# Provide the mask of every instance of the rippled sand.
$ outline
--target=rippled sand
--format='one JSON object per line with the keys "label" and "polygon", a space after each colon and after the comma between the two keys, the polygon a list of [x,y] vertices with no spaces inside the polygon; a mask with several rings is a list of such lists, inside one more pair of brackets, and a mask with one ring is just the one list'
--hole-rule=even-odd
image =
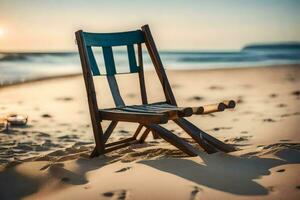
{"label": "rippled sand", "polygon": [[[262,198],[271,199],[285,198],[297,200],[300,195],[300,180],[298,175],[300,167],[300,65],[275,67],[192,71],[167,71],[178,105],[190,106],[216,102],[226,99],[235,99],[238,103],[235,110],[203,116],[195,116],[188,118],[206,131],[218,138],[234,145],[241,150],[228,154],[219,153],[207,155],[178,127],[172,123],[164,125],[175,133],[188,140],[199,149],[199,157],[190,158],[161,139],[157,140],[149,138],[145,144],[134,145],[91,160],[87,158],[93,147],[93,138],[90,123],[86,96],[82,76],[48,80],[0,88],[0,114],[5,115],[12,112],[28,114],[29,120],[26,127],[11,127],[7,130],[0,132],[0,199],[17,199],[21,198],[36,199],[83,199],[230,199],[258,199]],[[140,99],[136,75],[125,75],[119,80],[122,94],[127,104],[140,104]],[[153,72],[146,72],[146,79],[150,101],[163,100],[163,95],[158,80]],[[113,107],[112,99],[105,79],[101,80],[96,79],[99,105],[103,107]],[[137,124],[120,123],[112,134],[111,141],[131,136]],[[109,124],[105,123],[104,128]]]}

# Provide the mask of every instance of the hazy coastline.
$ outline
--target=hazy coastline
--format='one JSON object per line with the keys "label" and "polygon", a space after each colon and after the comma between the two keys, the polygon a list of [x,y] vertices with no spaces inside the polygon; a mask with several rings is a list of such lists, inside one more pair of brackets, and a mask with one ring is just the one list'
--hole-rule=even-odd
{"label": "hazy coastline", "polygon": [[[240,50],[206,51],[161,51],[160,54],[166,69],[169,70],[184,70],[207,69],[245,68],[252,67],[259,67],[292,64],[300,64],[300,49],[298,43],[288,44],[272,44],[250,45],[246,46]],[[47,79],[53,77],[80,74],[81,70],[79,56],[77,52],[48,52],[4,53],[0,53],[0,86],[36,80]],[[117,48],[114,55],[116,64],[118,66],[117,70],[124,71],[128,71],[128,60],[126,51]],[[96,50],[96,59],[101,71],[105,72],[101,50]],[[144,52],[145,70],[152,69],[151,61],[146,52]]]}

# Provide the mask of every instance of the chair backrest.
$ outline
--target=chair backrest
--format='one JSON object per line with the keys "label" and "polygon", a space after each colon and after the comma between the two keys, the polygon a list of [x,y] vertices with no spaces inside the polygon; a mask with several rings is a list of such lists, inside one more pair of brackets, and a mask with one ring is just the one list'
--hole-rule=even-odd
{"label": "chair backrest", "polygon": [[[106,75],[114,101],[117,106],[125,106],[124,102],[120,94],[118,86],[114,75],[118,74],[115,65],[112,47],[117,46],[127,46],[127,50],[128,56],[130,73],[139,73],[140,89],[143,104],[147,104],[147,98],[144,78],[142,52],[142,43],[145,43],[149,54],[159,79],[162,85],[167,102],[176,105],[176,102],[169,83],[153,39],[148,25],[143,25],[142,30],[114,33],[90,33],[80,30],[75,33],[80,55],[84,78],[88,96],[89,103],[93,108],[89,109],[95,110],[97,106],[97,100],[96,100],[94,84],[92,76]],[[106,73],[101,72],[97,64],[92,47],[101,47],[103,54]],[[136,59],[134,45],[138,45],[138,65]]]}
{"label": "chair backrest", "polygon": [[[143,33],[140,29],[135,31],[124,32],[114,33],[95,33],[81,32],[82,37],[83,41],[83,45],[86,50],[88,60],[88,64],[94,76],[105,75],[109,75],[109,76],[117,74],[116,66],[115,64],[112,47],[115,46],[127,46],[127,49],[129,64],[130,73],[138,73],[138,68],[136,60],[135,51],[134,45],[144,43],[145,41]],[[102,47],[103,54],[106,73],[100,71],[99,67],[97,64],[92,47]]]}

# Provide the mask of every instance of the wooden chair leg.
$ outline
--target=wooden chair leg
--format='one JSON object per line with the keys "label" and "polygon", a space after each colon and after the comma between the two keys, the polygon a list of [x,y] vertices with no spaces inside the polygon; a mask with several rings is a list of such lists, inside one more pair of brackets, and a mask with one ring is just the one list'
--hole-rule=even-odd
{"label": "wooden chair leg", "polygon": [[107,148],[105,149],[105,153],[106,153],[119,149],[135,144],[139,143],[139,141],[134,139],[133,140],[126,142],[121,143],[117,145],[111,146],[113,147]]}
{"label": "wooden chair leg", "polygon": [[153,139],[159,139],[160,138],[158,134],[153,130],[152,129],[151,133],[152,131]]}
{"label": "wooden chair leg", "polygon": [[[138,127],[135,132],[135,133],[132,138],[129,138],[122,141],[113,142],[106,145],[104,146],[107,147],[116,146],[108,149],[103,152],[104,153],[106,153],[119,148],[125,147],[129,144],[131,144],[134,140],[135,142],[137,137],[141,131],[143,127],[142,123],[141,125],[140,123]],[[108,127],[103,135],[105,142],[106,143],[109,137],[115,128],[118,122],[119,121],[112,121]],[[99,156],[101,153],[98,153],[97,149],[95,146],[91,154],[90,155],[91,158]]]}
{"label": "wooden chair leg", "polygon": [[179,119],[173,121],[178,125],[185,131],[208,153],[213,153],[218,152],[218,149],[217,149],[212,145],[209,143],[205,141],[203,137],[201,137],[202,135],[197,132],[196,132],[193,130]]}
{"label": "wooden chair leg", "polygon": [[142,123],[141,125],[140,123],[136,130],[133,136],[133,138],[137,138],[137,137],[141,131],[143,127]]}
{"label": "wooden chair leg", "polygon": [[[104,145],[105,143],[103,139],[103,132],[102,127],[99,121],[98,123],[100,124],[94,125],[93,124],[94,137],[96,145],[90,156],[92,158],[100,155],[105,153],[105,147]],[[91,122],[94,124],[97,122],[95,122]]]}
{"label": "wooden chair leg", "polygon": [[140,143],[143,143],[147,137],[150,131],[149,127],[148,129],[147,127],[146,129],[139,140]]}
{"label": "wooden chair leg", "polygon": [[105,144],[105,147],[109,147],[125,143],[130,142],[136,140],[135,138],[132,137],[124,139],[109,143]]}
{"label": "wooden chair leg", "polygon": [[176,123],[181,127],[194,139],[201,145],[198,141],[203,142],[204,141],[214,147],[222,151],[227,152],[231,152],[236,150],[233,146],[226,144],[212,136],[208,134],[203,131],[187,120],[183,118],[175,120],[174,119],[175,123]]}
{"label": "wooden chair leg", "polygon": [[92,158],[96,157],[100,155],[98,152],[96,147],[94,147],[94,148],[90,155],[90,158]]}
{"label": "wooden chair leg", "polygon": [[110,136],[117,125],[118,123],[118,121],[112,121],[107,128],[103,135],[104,144],[105,144]]}
{"label": "wooden chair leg", "polygon": [[[96,147],[95,147],[90,155],[91,158],[99,156],[100,154],[104,154],[105,152],[105,144],[113,131],[117,125],[118,121],[112,121],[109,125],[105,132],[104,133],[102,137],[103,141],[103,147],[100,148],[104,150],[102,151],[97,150],[97,144],[96,142]],[[101,130],[99,134],[102,132],[102,128],[101,126]]]}
{"label": "wooden chair leg", "polygon": [[152,125],[146,125],[146,127],[151,128],[149,129],[153,130],[162,138],[173,145],[187,154],[191,156],[197,156],[198,154],[197,150],[181,138],[177,136],[168,130],[159,125],[155,124],[150,124]]}

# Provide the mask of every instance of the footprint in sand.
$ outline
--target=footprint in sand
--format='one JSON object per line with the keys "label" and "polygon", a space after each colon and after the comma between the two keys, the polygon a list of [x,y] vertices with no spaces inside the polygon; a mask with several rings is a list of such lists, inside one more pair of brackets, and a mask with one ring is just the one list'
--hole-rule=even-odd
{"label": "footprint in sand", "polygon": [[212,85],[214,86],[210,86],[209,89],[212,90],[220,90],[225,89],[221,86],[220,86]]}
{"label": "footprint in sand", "polygon": [[242,114],[245,115],[249,115],[254,113],[251,111],[243,111]]}
{"label": "footprint in sand", "polygon": [[242,84],[244,85],[239,85],[243,88],[247,88],[248,89],[253,88],[253,86],[249,84]]}
{"label": "footprint in sand", "polygon": [[64,136],[59,136],[58,139],[78,139],[78,136],[76,135],[62,135]]}
{"label": "footprint in sand", "polygon": [[268,96],[271,98],[275,98],[279,96],[275,93],[273,93]]}
{"label": "footprint in sand", "polygon": [[278,141],[283,142],[288,142],[292,140],[287,139],[283,139]]}
{"label": "footprint in sand", "polygon": [[286,78],[284,78],[288,81],[293,82],[295,81],[295,79],[291,74],[287,74]]}
{"label": "footprint in sand", "polygon": [[201,190],[202,192],[202,189],[200,187],[196,186],[194,186],[193,189],[190,194],[190,198],[188,199],[193,200],[195,200],[197,195]]}
{"label": "footprint in sand", "polygon": [[300,90],[296,90],[298,91],[294,91],[290,94],[292,95],[298,97],[296,98],[300,98]]}
{"label": "footprint in sand", "polygon": [[88,184],[84,186],[84,189],[88,189],[92,188],[91,184]]}
{"label": "footprint in sand", "polygon": [[57,98],[56,99],[56,100],[63,101],[71,101],[74,99],[71,97],[59,97]]}
{"label": "footprint in sand", "polygon": [[225,142],[232,142],[230,143],[234,142],[232,143],[247,141],[253,136],[237,136],[239,137],[229,138],[231,139],[226,139]]}
{"label": "footprint in sand", "polygon": [[137,97],[136,96],[136,94],[130,93],[126,95],[126,97],[131,98]]}
{"label": "footprint in sand", "polygon": [[203,97],[199,96],[193,96],[188,99],[190,101],[200,101],[204,99]]}
{"label": "footprint in sand", "polygon": [[263,119],[263,122],[276,122],[276,121],[270,118],[265,118],[267,119]]}
{"label": "footprint in sand", "polygon": [[53,117],[49,114],[43,114],[42,117],[45,118],[51,118]]}
{"label": "footprint in sand", "polygon": [[59,123],[58,126],[69,126],[71,124],[65,123]]}
{"label": "footprint in sand", "polygon": [[290,149],[294,149],[299,150],[300,148],[300,144],[298,143],[274,143],[276,144],[272,144],[262,147],[265,149],[275,149],[279,147],[281,148],[282,147]]}
{"label": "footprint in sand", "polygon": [[109,197],[113,199],[124,200],[125,200],[128,195],[128,192],[125,190],[117,190],[119,191],[114,191],[102,193],[102,196],[107,197]]}
{"label": "footprint in sand", "polygon": [[41,109],[39,107],[35,107],[33,108],[35,111],[39,111]]}
{"label": "footprint in sand", "polygon": [[216,127],[212,129],[213,131],[226,130],[232,129],[232,127]]}
{"label": "footprint in sand", "polygon": [[282,119],[284,117],[288,117],[294,115],[300,115],[300,112],[294,112],[296,113],[285,114],[281,115]]}
{"label": "footprint in sand", "polygon": [[212,114],[203,115],[203,116],[216,117],[216,115],[215,115],[211,113]]}
{"label": "footprint in sand", "polygon": [[119,130],[120,133],[129,133],[129,131],[123,130]]}
{"label": "footprint in sand", "polygon": [[288,105],[281,103],[276,106],[280,108],[286,107],[288,107],[286,106]]}
{"label": "footprint in sand", "polygon": [[157,141],[150,141],[147,143],[154,144],[159,144],[159,142]]}
{"label": "footprint in sand", "polygon": [[268,189],[270,192],[274,192],[274,186],[269,186]]}
{"label": "footprint in sand", "polygon": [[114,172],[118,173],[123,172],[124,172],[132,168],[133,167],[127,167],[123,168]]}
{"label": "footprint in sand", "polygon": [[127,192],[124,190],[120,192],[118,196],[118,200],[125,200],[127,195]]}
{"label": "footprint in sand", "polygon": [[50,165],[47,169],[47,171],[51,177],[56,178],[56,179],[61,181],[62,182],[73,185],[84,185],[88,183],[88,180],[82,175],[67,169],[60,165]]}
{"label": "footprint in sand", "polygon": [[112,192],[106,192],[102,194],[103,196],[107,197],[111,197],[115,194]]}
{"label": "footprint in sand", "polygon": [[236,103],[239,104],[245,103],[244,102],[243,96],[238,96],[237,99]]}
{"label": "footprint in sand", "polygon": [[26,151],[32,151],[33,149],[34,148],[30,145],[19,143],[18,144],[18,145],[14,148],[19,149]]}
{"label": "footprint in sand", "polygon": [[182,85],[172,84],[171,87],[174,89],[182,87],[180,86]]}
{"label": "footprint in sand", "polygon": [[37,136],[40,137],[50,137],[50,135],[46,133],[42,132],[38,132]]}
{"label": "footprint in sand", "polygon": [[126,136],[129,135],[130,132],[125,130],[122,130],[122,129],[118,131],[122,136]]}

